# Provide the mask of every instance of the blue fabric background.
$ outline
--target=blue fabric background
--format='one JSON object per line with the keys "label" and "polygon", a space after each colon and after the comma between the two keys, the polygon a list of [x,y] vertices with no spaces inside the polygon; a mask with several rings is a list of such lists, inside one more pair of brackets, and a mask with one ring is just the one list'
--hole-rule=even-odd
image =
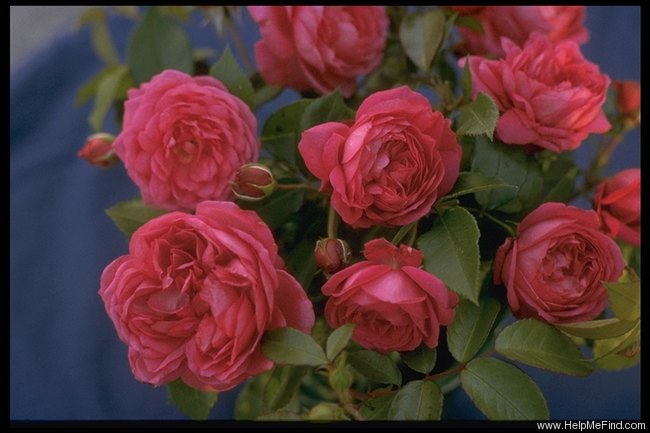
{"label": "blue fabric background", "polygon": [[[102,67],[91,50],[88,30],[56,40],[10,77],[10,418],[39,420],[148,419],[183,419],[182,414],[167,402],[165,387],[156,388],[137,382],[133,377],[128,363],[126,346],[120,342],[97,293],[101,271],[112,260],[127,251],[127,243],[103,211],[119,201],[135,197],[139,193],[121,167],[110,170],[97,170],[77,158],[76,153],[91,130],[86,121],[91,106],[75,107],[73,101],[79,86]],[[567,377],[523,367],[539,384],[545,394],[552,418],[611,419],[640,417],[640,370],[639,366],[619,373],[599,372],[588,378]],[[589,6],[587,23],[591,37],[582,52],[613,78],[640,80],[640,7],[599,7]],[[640,133],[631,133],[616,152],[607,173],[640,165]],[[461,390],[446,395],[446,415],[450,418],[484,419]],[[186,26],[196,47],[208,47],[219,50],[223,45],[210,27],[195,19]],[[112,18],[110,24],[120,52],[124,53],[132,23],[122,18]],[[211,418],[232,418],[235,392],[221,394]],[[249,48],[259,37],[259,32],[244,12],[243,36]],[[295,92],[287,91],[276,103],[260,112],[260,123],[275,108],[296,97]],[[594,149],[585,144],[576,152],[579,161],[586,161]],[[113,122],[107,121],[106,130],[116,132]]]}

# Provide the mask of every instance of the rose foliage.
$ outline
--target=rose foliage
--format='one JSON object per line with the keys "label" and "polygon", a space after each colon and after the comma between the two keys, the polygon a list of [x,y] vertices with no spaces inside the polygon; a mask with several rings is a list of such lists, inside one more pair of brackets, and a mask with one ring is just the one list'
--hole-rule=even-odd
{"label": "rose foliage", "polygon": [[[603,173],[624,135],[640,123],[640,86],[630,81],[614,81],[580,52],[588,37],[584,7],[544,6],[409,7],[397,6],[330,6],[168,7],[118,8],[135,21],[124,65],[106,53],[114,50],[108,32],[95,31],[95,45],[108,66],[82,88],[81,98],[96,98],[89,122],[95,131],[78,155],[101,168],[121,162],[142,195],[106,210],[129,240],[128,251],[107,265],[99,280],[99,295],[119,337],[128,348],[128,358],[135,380],[155,386],[167,386],[171,400],[190,418],[206,419],[220,392],[242,385],[234,417],[238,419],[377,420],[440,419],[445,394],[459,386],[489,419],[548,419],[551,415],[539,387],[513,361],[563,374],[588,375],[598,369],[619,370],[640,362],[640,170],[633,167],[610,176]],[[231,36],[234,45],[212,54],[194,50],[182,24],[192,13],[215,25],[217,37]],[[238,43],[243,14],[260,33],[253,47]],[[103,133],[104,117],[112,106],[117,108],[119,127],[114,137]],[[579,168],[572,152],[581,146],[593,146],[593,161]],[[102,27],[106,9],[94,10],[93,25]],[[280,94],[289,95],[288,103],[274,102]]]}

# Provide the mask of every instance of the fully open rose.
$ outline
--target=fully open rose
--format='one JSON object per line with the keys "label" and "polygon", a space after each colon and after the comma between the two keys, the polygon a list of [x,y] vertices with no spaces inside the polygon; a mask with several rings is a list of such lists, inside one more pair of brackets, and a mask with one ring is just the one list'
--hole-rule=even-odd
{"label": "fully open rose", "polygon": [[[522,49],[510,40],[502,39],[502,45],[507,55],[501,60],[489,60],[483,57],[471,56],[470,61],[474,93],[485,92],[494,99],[501,113],[496,129],[497,136],[505,143],[521,145],[532,144],[556,152],[576,149],[590,133],[604,133],[611,127],[602,110],[610,80],[608,76],[599,72],[598,66],[585,60],[576,44],[569,41],[554,43],[547,37],[539,34],[531,37]],[[466,59],[461,59],[459,64],[464,65]]]}
{"label": "fully open rose", "polygon": [[641,174],[640,169],[627,169],[618,173],[610,179],[602,182],[595,188],[593,199],[594,208],[601,219],[604,231],[614,237],[636,246],[640,246],[641,242]]}
{"label": "fully open rose", "polygon": [[120,257],[107,266],[101,277],[100,295],[121,339],[129,346],[129,359],[134,375],[139,380],[156,386],[180,378],[189,385],[206,390],[228,390],[252,376],[272,368],[273,363],[261,353],[260,342],[265,330],[289,326],[309,333],[314,323],[314,312],[311,304],[298,282],[283,269],[272,234],[268,228],[254,212],[241,210],[232,202],[205,202],[197,205],[196,216],[174,211],[152,220],[136,230],[130,241],[129,254]]}
{"label": "fully open rose", "polygon": [[546,34],[554,42],[570,40],[580,44],[586,42],[589,36],[587,29],[583,25],[585,18],[585,6],[486,6],[482,7],[472,6],[456,6],[451,9],[465,16],[469,15],[475,17],[481,25],[482,33],[467,27],[459,26],[459,32],[463,38],[463,47],[467,52],[477,55],[494,55],[501,58],[506,54],[501,45],[501,38],[505,37],[522,47],[532,33],[536,32]]}
{"label": "fully open rose", "polygon": [[403,86],[395,89],[377,92],[365,99],[359,108],[353,125],[336,122],[327,122],[304,131],[298,147],[308,169],[321,180],[321,190],[332,191],[332,204],[346,223],[359,228],[369,227],[373,225],[394,226],[409,224],[427,214],[436,200],[449,191],[457,179],[462,151],[450,126],[450,121],[440,113],[432,111],[429,101],[420,94]]}
{"label": "fully open rose", "polygon": [[456,294],[447,290],[446,285],[435,276],[419,268],[422,262],[422,252],[402,244],[399,248],[381,238],[366,242],[364,252],[367,261],[357,263],[333,275],[322,288],[322,292],[329,297],[325,309],[325,317],[330,326],[335,328],[351,322],[356,325],[352,338],[366,348],[382,352],[415,350],[421,343],[432,348],[437,347],[440,326],[446,326],[453,320],[458,299]]}
{"label": "fully open rose", "polygon": [[508,302],[514,314],[519,318],[534,317],[553,323],[566,323],[592,320],[602,312],[606,305],[608,297],[607,292],[601,281],[613,282],[618,280],[624,268],[624,261],[618,246],[600,230],[600,224],[596,213],[560,203],[550,202],[543,204],[522,220],[518,227],[516,238],[510,238],[498,249],[494,264],[494,283],[506,285]]}
{"label": "fully open rose", "polygon": [[270,84],[290,87],[300,91],[312,90],[320,94],[325,94],[339,88],[345,97],[351,96],[356,89],[356,78],[373,70],[382,60],[389,22],[384,6],[249,6],[248,11],[260,27],[262,38],[255,46],[255,56],[262,77]]}
{"label": "fully open rose", "polygon": [[220,200],[234,198],[229,184],[236,170],[243,164],[257,160],[260,146],[256,133],[256,119],[246,104],[230,93],[222,83],[209,76],[192,77],[179,71],[166,70],[139,87],[129,90],[125,108],[123,129],[112,146],[125,165],[129,175],[140,189],[145,202],[169,210],[192,209],[203,200]]}

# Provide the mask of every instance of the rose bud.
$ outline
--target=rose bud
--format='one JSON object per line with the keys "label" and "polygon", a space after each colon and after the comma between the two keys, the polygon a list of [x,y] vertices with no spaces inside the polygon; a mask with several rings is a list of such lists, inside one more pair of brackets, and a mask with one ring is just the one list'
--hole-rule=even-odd
{"label": "rose bud", "polygon": [[112,144],[115,138],[113,135],[105,133],[96,133],[88,137],[84,146],[77,154],[77,156],[88,161],[93,166],[106,168],[115,165],[119,160],[112,147]]}
{"label": "rose bud", "polygon": [[339,239],[328,238],[319,240],[316,244],[315,250],[314,252],[316,264],[327,274],[332,274],[338,271],[347,265],[350,259],[351,254],[349,246],[346,241]]}
{"label": "rose bud", "polygon": [[263,199],[270,195],[275,189],[277,185],[272,173],[266,166],[255,163],[249,163],[240,167],[235,174],[234,179],[231,183],[232,190],[238,198],[247,201],[258,201]]}
{"label": "rose bud", "polygon": [[641,92],[640,83],[629,80],[615,80],[612,85],[616,93],[615,105],[623,116],[632,120],[636,123],[639,115],[641,100]]}

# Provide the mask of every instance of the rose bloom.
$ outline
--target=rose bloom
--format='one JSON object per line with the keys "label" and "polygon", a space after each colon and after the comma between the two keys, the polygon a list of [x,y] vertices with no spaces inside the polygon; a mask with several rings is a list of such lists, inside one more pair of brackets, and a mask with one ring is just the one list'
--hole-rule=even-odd
{"label": "rose bloom", "polygon": [[120,257],[107,266],[101,277],[100,294],[121,340],[129,346],[129,359],[134,376],[142,382],[159,385],[181,378],[187,385],[204,390],[220,391],[230,389],[251,377],[271,368],[274,364],[261,353],[260,343],[264,332],[270,329],[289,326],[309,333],[315,320],[312,306],[298,282],[285,271],[270,230],[254,212],[242,210],[231,202],[203,202],[196,207],[196,215],[179,212],[172,212],[151,220],[136,231],[130,240],[129,254]]}
{"label": "rose bloom", "polygon": [[440,327],[449,325],[453,320],[458,299],[456,294],[447,290],[446,285],[435,276],[419,268],[422,262],[422,252],[402,244],[399,248],[382,238],[366,242],[364,253],[367,261],[357,263],[333,275],[322,288],[322,292],[329,297],[325,307],[325,318],[331,327],[336,328],[348,323],[356,324],[352,338],[365,348],[386,353],[392,351],[412,351],[422,344],[432,348],[437,347]]}
{"label": "rose bloom", "polygon": [[[494,99],[501,113],[496,129],[499,139],[508,144],[528,145],[532,144],[559,153],[577,148],[590,133],[604,133],[611,127],[602,110],[610,80],[608,76],[599,72],[598,66],[584,59],[577,44],[569,41],[554,43],[544,35],[533,35],[521,49],[511,41],[503,39],[503,47],[506,53],[505,60],[491,60],[471,55],[470,62],[474,93],[484,92]],[[466,59],[460,59],[459,64],[464,65]]]}
{"label": "rose bloom", "polygon": [[567,323],[593,320],[604,310],[608,299],[607,290],[600,281],[615,282],[621,276],[624,266],[623,257],[616,243],[600,231],[600,223],[595,212],[581,209],[561,203],[549,202],[543,204],[523,219],[517,229],[517,237],[508,239],[497,251],[494,266],[494,283],[506,285],[507,298],[512,311],[519,318],[533,317],[552,323]]}
{"label": "rose bloom", "polygon": [[603,230],[612,237],[620,239],[635,246],[640,246],[641,240],[641,177],[640,169],[633,168],[621,171],[610,179],[602,182],[595,188],[593,199],[593,206],[602,221]]}
{"label": "rose bloom", "polygon": [[315,126],[303,132],[298,148],[308,168],[321,182],[321,190],[332,192],[331,203],[344,221],[354,227],[363,228],[374,225],[397,226],[408,224],[427,214],[436,200],[450,190],[457,179],[462,151],[450,126],[450,121],[440,113],[432,111],[429,101],[420,94],[403,86],[398,88],[374,93],[364,100],[358,110],[354,124],[350,126],[339,122],[330,122]]}
{"label": "rose bloom", "polygon": [[124,164],[130,177],[140,189],[145,203],[170,210],[193,209],[199,202],[210,199],[234,199],[229,183],[237,169],[243,164],[257,160],[260,146],[256,133],[256,119],[246,104],[234,95],[230,94],[222,83],[209,76],[192,77],[179,71],[167,70],[152,78],[150,82],[142,84],[139,89],[130,89],[125,106],[123,129],[112,146]]}
{"label": "rose bloom", "polygon": [[480,23],[483,29],[483,35],[466,27],[459,26],[459,31],[463,39],[463,47],[467,52],[477,55],[491,55],[503,58],[505,52],[501,45],[501,38],[506,37],[519,46],[523,46],[532,33],[537,32],[547,35],[552,42],[558,42],[568,40],[581,44],[588,40],[589,34],[583,23],[586,16],[586,6],[486,6],[482,7],[470,6],[456,6],[451,9],[462,15],[474,16]]}
{"label": "rose bloom", "polygon": [[259,25],[262,39],[255,44],[255,56],[261,74],[266,82],[273,85],[290,87],[299,91],[312,90],[320,94],[325,94],[339,88],[344,97],[349,97],[355,92],[357,76],[367,74],[379,65],[383,56],[389,22],[384,6],[249,6],[248,10],[254,21]]}

